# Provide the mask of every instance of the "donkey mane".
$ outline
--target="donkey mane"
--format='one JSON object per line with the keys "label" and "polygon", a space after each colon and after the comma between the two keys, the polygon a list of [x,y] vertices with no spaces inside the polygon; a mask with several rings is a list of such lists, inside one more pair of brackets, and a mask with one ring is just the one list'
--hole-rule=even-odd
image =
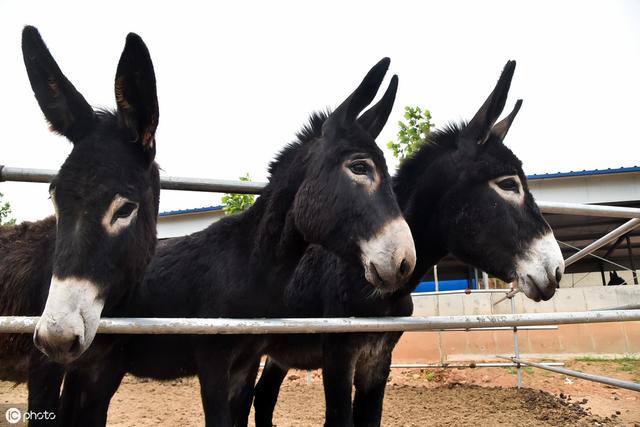
{"label": "donkey mane", "polygon": [[[233,224],[237,221],[247,221],[252,222],[256,220],[261,224],[248,249],[252,252],[256,250],[260,253],[268,249],[274,240],[279,242],[275,252],[271,252],[276,256],[288,247],[301,247],[306,245],[303,238],[296,232],[290,234],[288,239],[280,239],[284,229],[291,231],[293,227],[292,221],[288,219],[283,223],[282,218],[291,201],[296,195],[289,189],[297,187],[297,183],[305,179],[301,172],[305,169],[292,167],[296,162],[305,162],[307,150],[322,134],[322,126],[328,117],[330,112],[314,112],[306,124],[296,134],[296,139],[285,146],[269,164],[269,181],[254,204],[245,211],[237,215],[223,218],[224,224]],[[261,256],[255,259],[259,265],[265,263]]]}
{"label": "donkey mane", "polygon": [[322,133],[322,126],[331,113],[332,112],[330,109],[325,109],[327,110],[313,112],[308,119],[308,123],[304,125],[300,131],[296,133],[296,136],[301,143],[304,143],[320,137]]}
{"label": "donkey mane", "polygon": [[[436,160],[459,149],[460,136],[468,125],[468,121],[448,122],[441,128],[429,133],[424,144],[419,147],[412,155],[404,160],[393,179],[394,187],[399,205],[403,207],[412,192],[412,186],[419,181],[422,174],[431,170],[430,165]],[[495,165],[502,168],[505,174],[514,172],[516,168],[521,168],[522,163],[513,153],[499,138],[490,137],[482,146],[483,150],[490,152],[498,161]],[[493,170],[497,175],[500,171],[498,168]]]}
{"label": "donkey mane", "polygon": [[413,191],[412,187],[422,174],[429,170],[429,165],[436,159],[449,152],[455,151],[458,147],[457,138],[468,123],[467,122],[452,122],[448,123],[442,128],[429,133],[424,144],[409,157],[403,160],[402,164],[398,167],[396,175],[394,177],[394,188],[400,206],[403,206],[409,196]]}
{"label": "donkey mane", "polygon": [[281,165],[290,165],[292,160],[297,154],[299,148],[306,145],[322,136],[322,126],[331,113],[330,109],[312,113],[309,118],[307,123],[303,126],[301,130],[296,133],[296,140],[286,145],[276,156],[269,165],[269,174],[273,176],[281,169]]}

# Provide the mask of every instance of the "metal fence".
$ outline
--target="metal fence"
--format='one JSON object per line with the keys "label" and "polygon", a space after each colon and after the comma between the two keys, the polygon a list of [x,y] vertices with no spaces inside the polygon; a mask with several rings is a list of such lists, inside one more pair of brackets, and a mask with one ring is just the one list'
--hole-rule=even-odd
{"label": "metal fence", "polygon": [[[639,384],[557,368],[554,362],[544,364],[525,361],[520,358],[517,331],[526,328],[533,329],[566,324],[640,321],[640,310],[605,310],[599,311],[515,314],[514,290],[504,289],[483,289],[475,290],[433,292],[419,295],[435,296],[458,293],[468,294],[486,292],[499,292],[511,299],[512,314],[421,317],[264,319],[136,318],[101,319],[98,333],[135,334],[241,334],[325,333],[406,331],[468,331],[506,329],[514,331],[514,355],[507,364],[493,363],[461,365],[443,363],[436,365],[399,364],[393,367],[465,367],[516,366],[518,370],[517,384],[520,388],[522,381],[520,365],[527,365],[589,380],[640,391]],[[566,266],[588,255],[611,241],[640,226],[640,209],[635,208],[538,201],[538,207],[545,213],[626,218],[630,220],[565,260]],[[262,183],[163,176],[161,180],[161,189],[259,194],[266,184]],[[55,175],[57,171],[10,167],[0,165],[0,181],[49,182]],[[8,317],[0,317],[0,333],[33,333],[38,317]]]}

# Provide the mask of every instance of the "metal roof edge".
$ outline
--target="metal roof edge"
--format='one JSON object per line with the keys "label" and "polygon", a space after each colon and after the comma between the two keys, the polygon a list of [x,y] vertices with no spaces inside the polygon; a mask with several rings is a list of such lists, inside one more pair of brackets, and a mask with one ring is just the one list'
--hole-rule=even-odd
{"label": "metal roof edge", "polygon": [[640,166],[633,166],[629,167],[613,168],[576,171],[563,172],[527,175],[527,180],[540,180],[558,178],[579,177],[603,175],[614,174],[629,173],[640,172]]}
{"label": "metal roof edge", "polygon": [[182,215],[200,213],[210,212],[214,212],[222,210],[226,205],[218,205],[216,206],[212,206],[197,208],[184,209],[165,211],[159,213],[159,217],[166,217]]}

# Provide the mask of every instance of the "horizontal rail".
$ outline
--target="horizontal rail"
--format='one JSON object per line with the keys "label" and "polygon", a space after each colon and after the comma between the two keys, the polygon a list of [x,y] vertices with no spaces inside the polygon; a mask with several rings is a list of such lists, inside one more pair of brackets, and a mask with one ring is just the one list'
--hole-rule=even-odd
{"label": "horizontal rail", "polygon": [[[512,327],[588,323],[631,321],[640,321],[640,310],[620,310],[614,311],[539,313],[425,317],[341,318],[298,318],[264,319],[200,318],[104,318],[100,320],[98,333],[125,334],[262,334],[372,332],[441,330],[445,329],[508,326]],[[39,317],[10,317],[0,317],[0,333],[32,333]]]}
{"label": "horizontal rail", "polygon": [[[251,194],[259,194],[267,183],[260,182],[252,182],[229,180],[161,176],[161,188],[168,190],[194,191]],[[5,181],[29,182],[40,183],[48,183],[58,172],[54,170],[25,168],[20,168],[4,166],[0,168],[0,182]]]}
{"label": "horizontal rail", "polygon": [[506,294],[505,293],[510,293],[512,289],[506,288],[504,289],[465,289],[442,291],[431,291],[417,292],[411,293],[411,297],[434,296],[465,294],[469,295],[472,294],[498,293]]}
{"label": "horizontal rail", "polygon": [[[514,362],[506,362],[472,363],[466,364],[446,363],[426,364],[415,363],[411,364],[391,364],[391,368],[402,369],[418,369],[441,368],[464,369],[468,368],[472,369],[476,368],[497,367],[518,367],[518,364]],[[564,366],[564,362],[543,362],[540,364],[547,366]]]}
{"label": "horizontal rail", "polygon": [[514,357],[507,357],[497,356],[501,358],[511,360],[514,362],[519,363],[523,365],[536,367],[542,369],[557,373],[591,381],[640,392],[640,384],[628,381],[580,372],[562,368],[555,367],[527,361]]}
{"label": "horizontal rail", "polygon": [[[493,327],[466,328],[450,328],[441,330],[439,331],[448,332],[463,331],[467,332],[482,331],[513,331],[514,327],[510,326],[497,326]],[[520,326],[516,327],[518,331],[539,330],[557,330],[559,326],[555,325],[541,325],[537,326]]]}
{"label": "horizontal rail", "polygon": [[569,257],[565,261],[565,267],[567,267],[592,253],[614,240],[639,227],[640,227],[640,218],[633,218],[623,224],[587,246]]}
{"label": "horizontal rail", "polygon": [[[265,186],[265,182],[251,182],[227,180],[181,177],[161,176],[161,188],[172,190],[215,192],[224,192],[248,194],[259,194]],[[549,213],[622,218],[640,218],[640,209],[636,208],[569,203],[537,201],[537,203],[543,213]],[[0,165],[0,181],[36,182],[47,183],[58,173],[54,170],[44,169],[10,167]]]}
{"label": "horizontal rail", "polygon": [[613,307],[600,308],[592,310],[593,311],[617,310],[640,310],[640,304],[630,304],[626,305]]}
{"label": "horizontal rail", "polygon": [[262,182],[254,182],[227,180],[178,177],[165,176],[161,176],[161,188],[168,190],[197,191],[227,193],[252,194],[259,194],[267,184]]}
{"label": "horizontal rail", "polygon": [[543,213],[590,216],[595,216],[619,218],[640,218],[640,208],[623,207],[602,205],[596,205],[572,203],[538,201],[537,204]]}

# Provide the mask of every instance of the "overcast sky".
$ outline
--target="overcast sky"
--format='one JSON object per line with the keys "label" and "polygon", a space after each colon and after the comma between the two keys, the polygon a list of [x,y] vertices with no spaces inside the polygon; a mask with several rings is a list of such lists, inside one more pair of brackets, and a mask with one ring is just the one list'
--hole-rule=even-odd
{"label": "overcast sky", "polygon": [[[211,178],[234,179],[248,171],[254,180],[266,180],[266,167],[276,152],[291,140],[313,110],[337,105],[354,89],[369,68],[383,56],[392,57],[390,73],[401,77],[397,99],[389,123],[377,141],[382,148],[395,136],[404,105],[418,105],[429,109],[436,125],[471,117],[492,89],[506,60],[518,61],[507,109],[520,97],[525,101],[506,142],[523,161],[526,174],[636,165],[640,163],[638,136],[640,109],[640,1],[527,1],[357,2],[335,1],[307,2],[166,2],[138,1],[78,2],[60,1],[25,2],[0,0],[0,126],[0,164],[18,167],[58,169],[72,148],[65,139],[50,133],[30,89],[19,45],[23,25],[36,25],[65,74],[92,105],[114,107],[113,82],[116,66],[128,32],[136,32],[146,41],[155,65],[160,107],[157,159],[165,174]],[[0,183],[0,188],[18,220],[39,219],[53,212],[45,184]],[[219,203],[219,194],[162,192],[161,210],[192,208]],[[390,154],[386,153],[392,170],[396,165]]]}

